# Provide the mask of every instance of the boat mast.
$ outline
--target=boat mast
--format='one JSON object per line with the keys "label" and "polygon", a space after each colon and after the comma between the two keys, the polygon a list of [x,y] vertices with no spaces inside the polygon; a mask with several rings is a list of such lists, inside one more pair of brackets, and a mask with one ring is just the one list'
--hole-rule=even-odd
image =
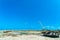
{"label": "boat mast", "polygon": [[45,30],[45,26],[39,21],[40,24],[42,28],[42,30]]}

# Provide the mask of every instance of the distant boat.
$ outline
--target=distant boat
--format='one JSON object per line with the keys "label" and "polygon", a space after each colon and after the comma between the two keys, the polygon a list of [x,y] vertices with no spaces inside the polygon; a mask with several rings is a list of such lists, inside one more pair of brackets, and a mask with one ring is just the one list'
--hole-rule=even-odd
{"label": "distant boat", "polygon": [[43,36],[55,38],[59,37],[59,33],[54,31],[46,31],[48,32],[44,31],[46,32],[42,32]]}
{"label": "distant boat", "polygon": [[49,37],[53,37],[51,38],[56,37],[54,38],[58,37],[59,37],[59,32],[57,31],[46,30],[45,26],[40,22],[40,24],[42,28],[43,32],[42,31],[43,36]]}

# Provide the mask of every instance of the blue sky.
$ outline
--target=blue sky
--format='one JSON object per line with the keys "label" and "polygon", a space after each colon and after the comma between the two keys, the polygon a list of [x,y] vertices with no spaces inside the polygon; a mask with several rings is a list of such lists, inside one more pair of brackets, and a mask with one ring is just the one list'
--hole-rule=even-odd
{"label": "blue sky", "polygon": [[[0,29],[3,30],[7,30],[5,29],[10,30],[38,30],[42,29],[42,26],[41,27],[40,22],[44,25],[43,26],[45,26],[45,29],[58,29],[60,28],[59,25],[60,27],[60,0],[0,0]],[[48,27],[49,27],[50,28],[48,28]]]}

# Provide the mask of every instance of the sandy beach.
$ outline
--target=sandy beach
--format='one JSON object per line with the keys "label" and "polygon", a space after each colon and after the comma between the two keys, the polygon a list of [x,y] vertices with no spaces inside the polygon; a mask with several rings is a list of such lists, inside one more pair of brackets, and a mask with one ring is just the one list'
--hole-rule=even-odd
{"label": "sandy beach", "polygon": [[[40,35],[41,31],[4,31],[6,32],[2,31],[0,33],[0,40],[60,40],[60,38],[53,38],[42,36]],[[22,33],[22,34],[21,35],[21,33]],[[27,35],[27,33],[28,33],[28,34]],[[33,35],[33,33],[34,33],[34,34]],[[39,35],[36,35],[37,34]]]}
{"label": "sandy beach", "polygon": [[1,37],[0,40],[60,40],[60,38],[52,38],[40,36],[34,35],[20,35],[15,37],[9,36]]}

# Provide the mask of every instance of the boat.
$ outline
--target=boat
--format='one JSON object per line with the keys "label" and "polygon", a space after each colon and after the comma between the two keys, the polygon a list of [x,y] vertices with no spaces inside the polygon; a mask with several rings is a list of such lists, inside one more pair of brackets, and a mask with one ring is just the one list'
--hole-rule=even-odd
{"label": "boat", "polygon": [[51,31],[45,32],[47,31],[43,32],[42,31],[43,36],[54,38],[60,37],[59,36],[59,32]]}

